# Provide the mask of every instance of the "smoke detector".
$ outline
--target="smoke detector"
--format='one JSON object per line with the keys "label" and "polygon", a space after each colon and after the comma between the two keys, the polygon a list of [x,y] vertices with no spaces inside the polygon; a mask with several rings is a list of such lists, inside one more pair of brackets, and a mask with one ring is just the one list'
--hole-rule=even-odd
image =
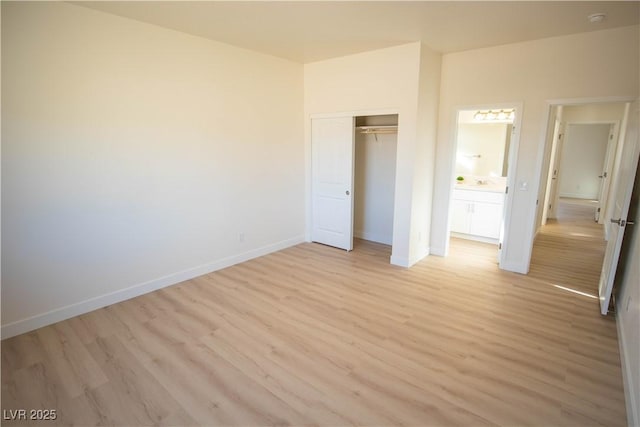
{"label": "smoke detector", "polygon": [[588,16],[588,19],[590,23],[599,23],[603,21],[606,17],[606,14],[604,13],[595,13]]}

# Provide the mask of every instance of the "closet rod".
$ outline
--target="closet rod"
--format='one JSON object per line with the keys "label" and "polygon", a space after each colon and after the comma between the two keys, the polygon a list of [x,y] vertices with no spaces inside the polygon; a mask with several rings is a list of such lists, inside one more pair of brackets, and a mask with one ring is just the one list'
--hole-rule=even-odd
{"label": "closet rod", "polygon": [[358,126],[357,129],[360,133],[371,134],[386,134],[397,133],[397,125],[385,125],[381,126]]}

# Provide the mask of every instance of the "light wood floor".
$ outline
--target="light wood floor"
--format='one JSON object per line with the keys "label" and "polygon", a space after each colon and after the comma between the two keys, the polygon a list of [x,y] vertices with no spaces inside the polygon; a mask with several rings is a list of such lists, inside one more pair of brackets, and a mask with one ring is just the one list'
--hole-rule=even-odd
{"label": "light wood floor", "polygon": [[601,269],[606,245],[603,226],[595,222],[594,215],[596,206],[594,201],[566,198],[561,198],[557,212],[557,219],[550,219],[537,236],[532,257],[532,263],[529,275],[538,278],[585,293],[596,296]]}
{"label": "light wood floor", "polygon": [[[539,266],[566,254],[567,247],[552,243],[534,253],[534,273],[531,277],[500,271],[495,264],[495,246],[454,239],[449,258],[429,257],[409,270],[389,265],[390,248],[360,240],[351,254],[317,244],[304,244],[4,341],[2,345],[2,409],[52,408],[58,410],[57,424],[94,425],[221,425],[238,426],[293,425],[447,426],[460,425],[550,426],[625,425],[625,409],[614,319],[598,315],[597,300],[557,288],[553,284],[577,285],[564,274],[541,273]],[[566,258],[579,270],[592,260]]]}

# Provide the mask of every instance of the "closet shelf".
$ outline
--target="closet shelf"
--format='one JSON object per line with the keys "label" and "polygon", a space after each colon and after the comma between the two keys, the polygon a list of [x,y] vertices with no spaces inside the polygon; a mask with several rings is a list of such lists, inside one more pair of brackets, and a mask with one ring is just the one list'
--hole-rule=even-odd
{"label": "closet shelf", "polygon": [[361,126],[355,127],[359,132],[365,134],[390,134],[397,133],[398,125],[382,125],[380,126]]}

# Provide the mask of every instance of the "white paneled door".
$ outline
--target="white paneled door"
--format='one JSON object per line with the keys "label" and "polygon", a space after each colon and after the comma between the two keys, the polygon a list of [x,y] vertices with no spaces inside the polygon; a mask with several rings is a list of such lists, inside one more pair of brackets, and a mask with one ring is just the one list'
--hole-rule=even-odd
{"label": "white paneled door", "polygon": [[620,158],[619,167],[614,171],[613,182],[613,191],[610,197],[614,197],[612,211],[608,214],[611,224],[599,286],[599,295],[601,311],[603,315],[607,314],[625,229],[628,225],[627,220],[634,180],[639,158],[640,144],[638,140],[639,114],[638,100],[629,106],[628,121],[622,149],[618,151]]}
{"label": "white paneled door", "polygon": [[341,117],[337,118],[320,118],[312,120],[312,241],[336,247],[349,251],[353,249],[353,187],[355,123],[353,117]]}

